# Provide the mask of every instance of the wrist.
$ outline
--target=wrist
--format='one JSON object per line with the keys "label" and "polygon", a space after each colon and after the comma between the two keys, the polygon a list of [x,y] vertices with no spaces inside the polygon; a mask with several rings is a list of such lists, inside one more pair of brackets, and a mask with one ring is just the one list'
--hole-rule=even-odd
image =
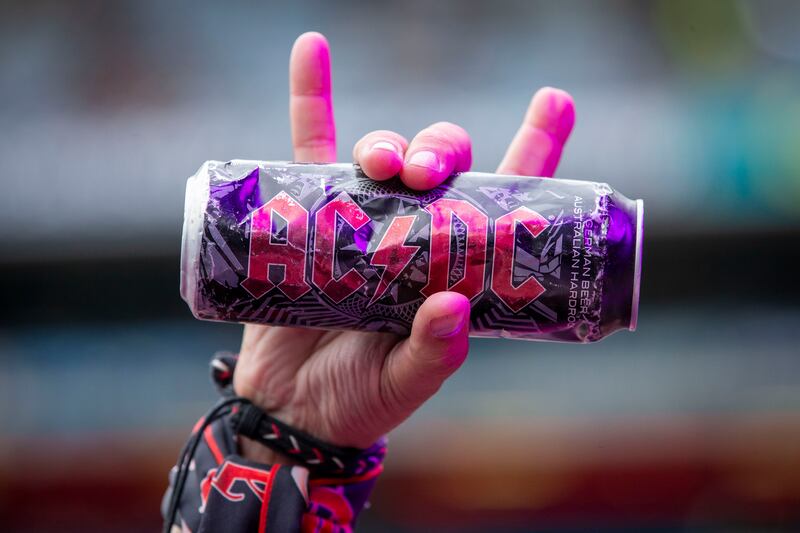
{"label": "wrist", "polygon": [[[284,454],[276,451],[257,441],[243,435],[238,435],[238,446],[240,455],[249,460],[270,465],[277,464],[298,464]],[[238,373],[234,373],[233,386],[234,394],[249,400],[258,408],[268,412],[268,408],[265,405],[261,394],[253,387],[247,385]],[[292,417],[283,416],[287,424],[295,425],[295,423]]]}
{"label": "wrist", "polygon": [[[230,415],[230,421],[234,434],[238,435],[244,452],[257,461],[271,461],[277,458],[259,449],[257,443],[286,456],[281,460],[306,467],[313,476],[333,478],[350,478],[366,475],[374,476],[380,472],[383,459],[386,452],[386,441],[382,438],[367,448],[342,447],[322,440],[298,428],[289,425],[249,402],[245,402],[234,412]],[[256,442],[248,443],[241,438],[246,437]]]}
{"label": "wrist", "polygon": [[237,448],[242,456],[257,463],[299,465],[308,468],[313,475],[324,477],[348,478],[367,474],[378,475],[386,451],[384,438],[379,435],[367,441],[368,433],[353,439],[353,431],[339,432],[352,435],[345,440],[333,438],[335,432],[324,430],[331,427],[318,409],[295,402],[292,394],[282,394],[282,379],[273,385],[276,377],[274,373],[266,373],[271,379],[253,378],[257,375],[264,376],[264,372],[253,373],[249,367],[237,365],[238,357],[228,355],[221,364],[215,359],[211,368],[222,369],[222,373],[214,371],[212,376],[223,396],[233,394],[249,401],[234,410],[230,418],[233,430],[237,437]]}
{"label": "wrist", "polygon": [[289,397],[273,391],[274,387],[269,387],[257,380],[251,379],[250,375],[241,373],[237,370],[234,374],[232,384],[234,394],[250,401],[257,408],[287,425],[327,442],[344,446],[350,445],[341,443],[328,431],[322,417],[315,416],[312,410],[308,408],[300,402],[295,402]]}

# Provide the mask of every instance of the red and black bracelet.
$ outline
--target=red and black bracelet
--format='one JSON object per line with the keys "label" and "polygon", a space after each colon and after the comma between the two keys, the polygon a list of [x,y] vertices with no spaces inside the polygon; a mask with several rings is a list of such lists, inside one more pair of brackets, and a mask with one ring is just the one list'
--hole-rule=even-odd
{"label": "red and black bracelet", "polygon": [[[211,360],[212,379],[223,397],[195,426],[170,476],[170,486],[162,503],[165,533],[171,531],[174,526],[200,532],[246,530],[256,530],[277,533],[300,530],[300,525],[319,526],[334,531],[340,526],[352,531],[359,512],[363,509],[377,477],[382,470],[382,461],[386,453],[385,438],[365,450],[334,446],[280,421],[252,405],[248,399],[234,395],[232,378],[237,359],[233,354],[220,353]],[[294,459],[298,465],[267,465],[251,461],[239,455],[238,435],[244,435]]]}
{"label": "red and black bracelet", "polygon": [[[293,427],[279,420],[249,402],[236,407],[228,417],[234,433],[248,437],[277,452],[284,454],[309,469],[312,476],[319,477],[351,478],[361,476],[381,466],[386,454],[386,442],[383,438],[366,449],[337,446],[323,441],[299,429]],[[228,353],[218,353],[211,362],[212,378],[220,391],[224,398],[234,397],[232,382],[233,373],[238,357]]]}

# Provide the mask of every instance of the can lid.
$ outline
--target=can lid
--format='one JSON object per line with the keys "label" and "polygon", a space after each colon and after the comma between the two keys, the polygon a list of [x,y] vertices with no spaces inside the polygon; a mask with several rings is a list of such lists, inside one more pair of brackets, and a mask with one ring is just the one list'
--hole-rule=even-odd
{"label": "can lid", "polygon": [[629,328],[630,331],[635,331],[637,327],[640,293],[642,261],[643,237],[644,224],[643,217],[643,200],[637,198],[636,203],[636,219],[635,242],[634,272],[631,308]]}

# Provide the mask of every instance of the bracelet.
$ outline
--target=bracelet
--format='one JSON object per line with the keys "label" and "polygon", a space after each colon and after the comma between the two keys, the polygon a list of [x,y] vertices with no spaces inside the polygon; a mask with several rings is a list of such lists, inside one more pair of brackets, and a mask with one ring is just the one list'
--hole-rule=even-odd
{"label": "bracelet", "polygon": [[[381,467],[386,454],[386,439],[382,438],[367,449],[337,446],[321,440],[299,429],[293,427],[279,420],[250,403],[245,403],[234,408],[228,418],[234,433],[248,437],[275,451],[288,456],[307,468],[313,477],[352,478],[368,475]],[[234,396],[232,384],[237,357],[229,353],[217,353],[211,361],[211,370],[212,378],[223,397],[229,398]]]}

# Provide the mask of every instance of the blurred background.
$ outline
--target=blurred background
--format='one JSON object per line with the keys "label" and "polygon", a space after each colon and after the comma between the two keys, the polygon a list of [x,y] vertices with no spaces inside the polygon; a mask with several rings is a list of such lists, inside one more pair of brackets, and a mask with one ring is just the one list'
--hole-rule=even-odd
{"label": "blurred background", "polygon": [[271,2],[3,0],[0,4],[0,519],[2,531],[152,531],[160,526],[159,503],[168,473],[191,426],[215,398],[205,368],[213,351],[238,348],[241,326],[196,322],[177,293],[184,182],[206,159],[289,159],[287,60],[294,37],[307,30],[323,31],[331,41],[340,160],[349,160],[353,141],[371,129],[392,128],[410,137],[427,124],[443,119],[462,124],[473,136],[475,170],[494,170],[534,91],[543,84],[564,88],[575,96],[578,121],[557,176],[607,181],[631,198],[645,198],[647,231],[639,332],[617,334],[597,345],[580,346],[504,341],[476,341],[468,363],[420,413],[392,435],[387,468],[361,521],[362,531],[800,531],[800,371],[798,282],[800,211],[800,3],[792,1],[533,2],[528,0]]}

